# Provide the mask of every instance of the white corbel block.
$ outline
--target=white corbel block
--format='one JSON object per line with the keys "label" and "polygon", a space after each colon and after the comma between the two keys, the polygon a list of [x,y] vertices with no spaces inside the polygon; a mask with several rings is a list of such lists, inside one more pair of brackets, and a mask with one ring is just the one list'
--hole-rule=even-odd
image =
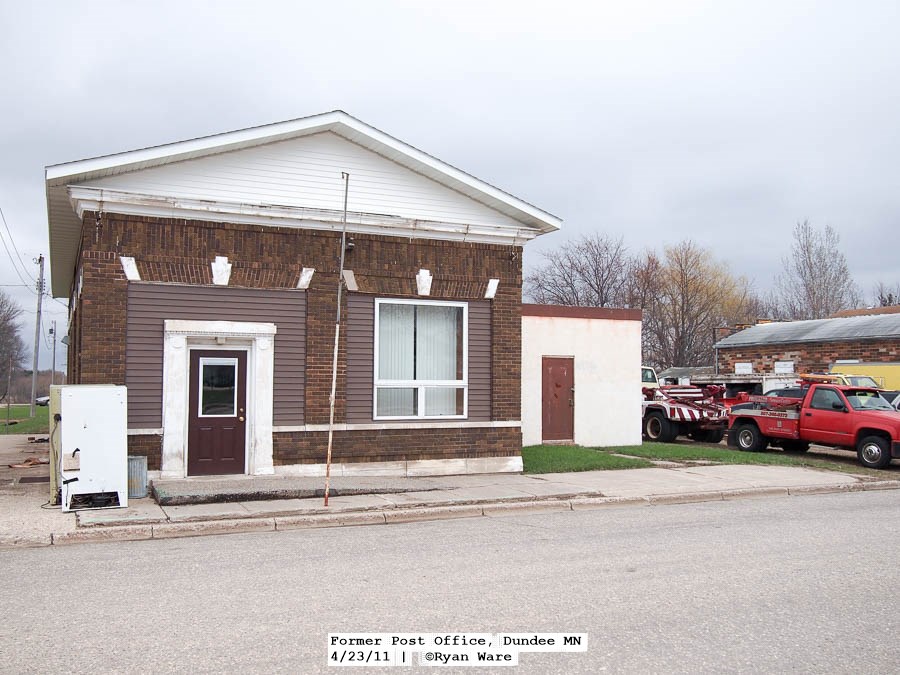
{"label": "white corbel block", "polygon": [[131,257],[120,256],[120,260],[127,280],[132,281],[139,281],[141,280],[139,272],[137,268],[135,259]]}
{"label": "white corbel block", "polygon": [[358,291],[358,286],[356,281],[354,272],[351,270],[343,270],[343,277],[346,288],[350,291],[354,292]]}
{"label": "white corbel block", "polygon": [[312,279],[315,272],[315,268],[303,268],[296,288],[305,290],[309,288]]}
{"label": "white corbel block", "polygon": [[431,288],[433,277],[429,270],[425,269],[420,269],[416,276],[416,282],[418,295],[426,296],[430,295]]}
{"label": "white corbel block", "polygon": [[229,282],[232,265],[226,256],[216,256],[215,261],[211,265],[213,280],[213,284],[227,286]]}

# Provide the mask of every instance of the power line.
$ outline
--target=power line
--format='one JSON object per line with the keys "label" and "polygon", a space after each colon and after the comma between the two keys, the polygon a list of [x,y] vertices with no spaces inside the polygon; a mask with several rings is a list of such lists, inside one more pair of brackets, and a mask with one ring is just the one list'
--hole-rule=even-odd
{"label": "power line", "polygon": [[46,346],[49,351],[51,348],[47,335],[43,326],[43,319],[41,319],[41,333],[43,337],[45,346]]}
{"label": "power line", "polygon": [[[6,230],[9,240],[15,252],[23,271],[29,278],[32,283],[36,283],[36,279],[29,273],[27,267],[23,261],[13,238],[7,222],[3,213],[2,208],[0,208],[0,218],[2,221]],[[4,239],[4,247],[18,275],[18,269]],[[28,283],[23,277],[19,274],[20,279],[22,279],[23,283]],[[0,232],[0,239],[2,239],[2,232]]]}

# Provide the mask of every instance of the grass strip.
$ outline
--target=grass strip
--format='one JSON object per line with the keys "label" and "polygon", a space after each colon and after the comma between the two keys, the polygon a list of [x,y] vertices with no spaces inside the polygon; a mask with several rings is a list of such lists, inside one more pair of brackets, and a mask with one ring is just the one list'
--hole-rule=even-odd
{"label": "grass strip", "polygon": [[0,408],[0,434],[47,434],[49,429],[49,406],[36,406],[34,419],[29,417],[30,405],[11,405],[9,412],[9,420],[18,422],[7,426],[7,406],[3,405]]}
{"label": "grass strip", "polygon": [[548,445],[529,446],[522,449],[524,472],[530,474],[573,472],[600,470],[614,470],[652,467],[653,465],[645,459],[612,456],[606,449],[585,448],[578,446]]}
{"label": "grass strip", "polygon": [[605,448],[606,451],[653,460],[665,460],[677,462],[705,461],[723,464],[795,466],[836,471],[880,476],[882,473],[854,463],[855,459],[852,453],[848,453],[848,462],[834,461],[801,454],[788,454],[776,449],[755,453],[736,450],[722,446],[718,447],[699,444],[672,444],[647,442],[639,446],[629,446],[613,448]]}

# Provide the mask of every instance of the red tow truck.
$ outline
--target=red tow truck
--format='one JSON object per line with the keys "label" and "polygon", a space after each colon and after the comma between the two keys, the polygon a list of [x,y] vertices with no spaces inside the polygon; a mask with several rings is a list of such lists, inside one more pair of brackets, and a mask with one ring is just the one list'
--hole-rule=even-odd
{"label": "red tow truck", "polygon": [[714,386],[702,388],[686,385],[665,385],[654,388],[643,388],[643,434],[648,440],[660,442],[672,442],[680,435],[687,436],[696,442],[718,443],[724,438],[727,419],[727,409],[720,398],[725,388]]}
{"label": "red tow truck", "polygon": [[786,452],[801,453],[807,451],[811,443],[856,451],[860,463],[871,468],[884,468],[895,458],[900,458],[900,414],[879,393],[878,389],[833,384],[833,377],[805,375],[800,378],[803,398],[749,396],[746,401],[757,405],[730,410],[728,417],[728,444],[742,450],[756,452],[763,451],[770,445],[781,447]]}

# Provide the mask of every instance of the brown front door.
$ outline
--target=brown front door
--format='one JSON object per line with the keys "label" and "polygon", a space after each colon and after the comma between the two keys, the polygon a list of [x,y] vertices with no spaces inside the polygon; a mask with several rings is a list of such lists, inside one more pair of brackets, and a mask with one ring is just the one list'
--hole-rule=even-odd
{"label": "brown front door", "polygon": [[543,357],[542,395],[542,438],[544,442],[573,442],[574,438],[574,358]]}
{"label": "brown front door", "polygon": [[188,455],[188,475],[245,474],[246,386],[246,351],[207,350],[190,350],[190,365]]}

